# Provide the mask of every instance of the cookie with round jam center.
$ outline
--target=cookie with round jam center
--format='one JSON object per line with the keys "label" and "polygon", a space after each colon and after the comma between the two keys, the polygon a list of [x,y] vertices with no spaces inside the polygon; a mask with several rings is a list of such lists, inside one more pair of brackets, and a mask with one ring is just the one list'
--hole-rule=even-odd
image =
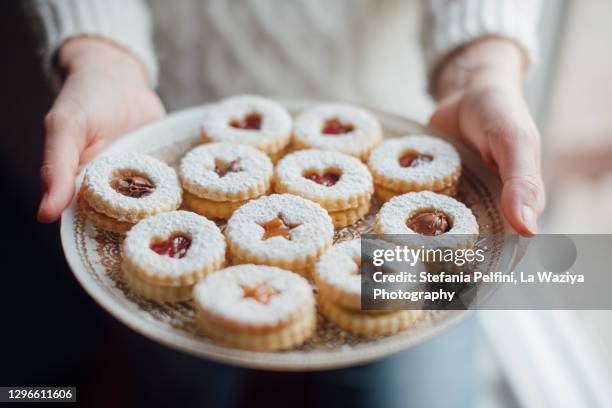
{"label": "cookie with round jam center", "polygon": [[348,133],[354,130],[354,126],[350,124],[343,123],[337,118],[333,118],[326,121],[323,126],[322,133],[328,135],[339,135]]}
{"label": "cookie with round jam center", "polygon": [[311,172],[304,175],[305,178],[315,182],[315,183],[329,187],[334,185],[341,179],[341,175],[336,172],[327,171],[322,174],[315,172]]}
{"label": "cookie with round jam center", "polygon": [[244,292],[243,297],[246,298],[253,298],[258,302],[264,304],[268,304],[271,298],[279,293],[278,291],[274,289],[269,287],[265,282],[263,282],[253,287],[241,286]]}
{"label": "cookie with round jam center", "polygon": [[160,255],[165,255],[170,257],[179,259],[186,256],[187,252],[191,245],[191,239],[185,235],[181,234],[174,234],[169,238],[165,240],[151,245],[150,248],[155,252]]}
{"label": "cookie with round jam center", "polygon": [[229,125],[235,128],[247,130],[257,130],[261,129],[262,117],[259,113],[254,112],[246,115],[240,119],[234,119],[230,121]]}
{"label": "cookie with round jam center", "polygon": [[422,235],[435,236],[445,233],[450,230],[450,223],[448,218],[445,213],[435,210],[427,210],[418,213],[409,218],[406,224],[410,229]]}
{"label": "cookie with round jam center", "polygon": [[410,152],[405,154],[400,157],[399,162],[400,166],[405,168],[408,167],[414,167],[431,162],[433,158],[431,156],[417,153]]}
{"label": "cookie with round jam center", "polygon": [[111,183],[112,188],[123,195],[134,198],[141,198],[150,195],[154,191],[155,187],[151,181],[144,176],[122,176],[113,179]]}

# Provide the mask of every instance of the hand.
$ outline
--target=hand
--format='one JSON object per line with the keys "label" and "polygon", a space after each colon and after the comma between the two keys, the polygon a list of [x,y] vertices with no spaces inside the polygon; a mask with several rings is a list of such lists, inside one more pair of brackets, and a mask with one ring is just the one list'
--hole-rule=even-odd
{"label": "hand", "polygon": [[45,119],[45,141],[41,177],[44,193],[38,212],[38,221],[45,223],[56,221],[73,198],[75,187],[75,178],[81,166],[89,161],[114,139],[143,124],[161,117],[166,113],[159,98],[149,86],[147,75],[140,61],[126,50],[102,39],[83,37],[67,41],[58,51],[58,63],[66,74],[66,79],[60,92]]}
{"label": "hand", "polygon": [[438,100],[437,108],[430,121],[430,126],[463,142],[475,149],[489,166],[498,172],[503,184],[501,203],[503,214],[516,231],[529,237],[537,232],[537,218],[545,206],[545,194],[540,167],[540,136],[526,105],[522,91],[522,82],[525,60],[521,50],[513,43],[507,40],[490,38],[482,40],[467,47],[456,54],[440,70],[434,90]]}

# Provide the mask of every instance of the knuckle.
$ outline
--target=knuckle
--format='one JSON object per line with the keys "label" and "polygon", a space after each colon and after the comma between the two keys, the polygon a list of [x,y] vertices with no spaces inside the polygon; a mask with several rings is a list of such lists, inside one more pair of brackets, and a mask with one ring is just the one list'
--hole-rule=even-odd
{"label": "knuckle", "polygon": [[63,100],[60,102],[55,104],[47,114],[44,119],[44,126],[47,133],[51,133],[59,131],[73,130],[78,131],[85,129],[86,120],[82,110],[75,104],[68,100]]}
{"label": "knuckle", "polygon": [[546,205],[546,191],[542,179],[537,175],[519,175],[521,176],[516,176],[504,182],[504,194],[510,194],[513,196],[521,197],[522,202],[530,203],[539,213]]}
{"label": "knuckle", "polygon": [[44,121],[45,129],[48,131],[65,128],[65,127],[69,126],[71,119],[71,115],[64,109],[60,109],[54,108],[45,116]]}
{"label": "knuckle", "polygon": [[542,180],[539,176],[533,175],[523,175],[518,177],[514,180],[517,188],[534,202],[538,202],[542,201],[545,194],[544,184]]}
{"label": "knuckle", "polygon": [[531,192],[535,194],[539,194],[539,193],[543,192],[543,184],[540,178],[536,176],[529,175],[526,175],[522,176],[522,183],[524,186],[526,188]]}

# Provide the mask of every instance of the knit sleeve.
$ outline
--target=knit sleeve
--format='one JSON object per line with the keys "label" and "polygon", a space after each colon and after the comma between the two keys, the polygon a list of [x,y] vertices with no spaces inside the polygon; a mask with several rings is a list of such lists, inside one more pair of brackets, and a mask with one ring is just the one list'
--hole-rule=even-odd
{"label": "knit sleeve", "polygon": [[523,49],[528,60],[530,66],[536,63],[538,59],[538,51],[537,28],[541,7],[541,0],[423,0],[422,4],[424,16],[422,41],[427,65],[429,79],[437,72],[438,66],[448,55],[461,46],[485,36],[497,36],[511,40]]}
{"label": "knit sleeve", "polygon": [[51,76],[54,72],[53,60],[58,49],[66,40],[80,36],[92,36],[101,37],[114,43],[130,51],[142,61],[149,75],[151,85],[156,87],[158,68],[153,46],[151,17],[147,5],[141,0],[35,0],[31,3],[34,16],[38,17],[42,26],[41,31],[44,38],[43,63],[46,70]]}

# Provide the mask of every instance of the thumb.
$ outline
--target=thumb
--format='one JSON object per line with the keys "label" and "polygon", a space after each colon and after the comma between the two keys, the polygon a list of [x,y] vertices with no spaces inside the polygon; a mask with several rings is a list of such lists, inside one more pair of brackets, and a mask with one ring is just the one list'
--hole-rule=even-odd
{"label": "thumb", "polygon": [[493,155],[498,165],[503,186],[501,198],[501,206],[506,218],[519,234],[531,236],[537,232],[537,218],[543,209],[545,202],[545,193],[539,165],[539,144],[537,130],[533,135],[518,128],[506,128],[498,130],[498,134],[493,136]]}
{"label": "thumb", "polygon": [[459,107],[462,96],[460,92],[457,92],[443,99],[438,103],[435,111],[430,118],[429,126],[443,134],[457,137],[461,135],[458,117]]}
{"label": "thumb", "polygon": [[44,194],[39,206],[37,218],[41,223],[50,223],[58,220],[62,212],[69,204],[74,194],[75,188],[74,181],[77,173],[80,153],[84,147],[77,141],[84,140],[85,127],[79,125],[78,116],[71,115],[59,108],[53,108],[45,119],[45,141],[43,157],[43,163],[41,167],[41,181],[43,186]]}

